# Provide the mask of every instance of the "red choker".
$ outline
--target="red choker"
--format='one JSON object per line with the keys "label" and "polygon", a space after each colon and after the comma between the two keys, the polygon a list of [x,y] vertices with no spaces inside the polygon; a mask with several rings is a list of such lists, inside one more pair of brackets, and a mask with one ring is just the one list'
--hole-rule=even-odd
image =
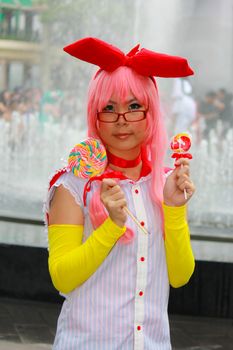
{"label": "red choker", "polygon": [[117,166],[121,168],[131,168],[135,167],[140,164],[141,160],[141,152],[139,155],[136,159],[132,160],[126,160],[122,158],[116,156],[111,153],[107,150],[107,154],[108,162],[109,163],[113,165]]}

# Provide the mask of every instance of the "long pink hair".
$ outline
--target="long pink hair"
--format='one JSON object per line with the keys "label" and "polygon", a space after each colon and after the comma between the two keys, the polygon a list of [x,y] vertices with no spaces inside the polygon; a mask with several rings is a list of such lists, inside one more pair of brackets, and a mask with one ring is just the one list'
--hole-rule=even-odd
{"label": "long pink hair", "polygon": [[[114,94],[118,100],[124,102],[130,93],[142,104],[148,108],[147,119],[147,132],[142,148],[142,159],[147,159],[151,161],[152,169],[152,183],[151,196],[155,204],[159,205],[162,214],[162,209],[161,205],[163,200],[164,172],[163,162],[167,146],[167,137],[164,122],[161,116],[158,92],[155,81],[149,77],[145,77],[138,74],[130,68],[124,66],[119,68],[112,72],[101,71],[93,77],[90,83],[88,97],[88,136],[100,139],[97,128],[97,119],[96,112],[103,109]],[[99,205],[97,203],[97,195],[94,195],[91,201],[90,212],[95,211],[96,215],[91,214],[92,224],[97,216],[96,209]],[[104,214],[101,219],[102,223],[106,217],[106,211],[103,210]],[[129,240],[125,239],[125,243],[132,239],[132,235],[130,232]],[[94,228],[98,225],[94,223]],[[98,224],[101,223],[99,218]]]}

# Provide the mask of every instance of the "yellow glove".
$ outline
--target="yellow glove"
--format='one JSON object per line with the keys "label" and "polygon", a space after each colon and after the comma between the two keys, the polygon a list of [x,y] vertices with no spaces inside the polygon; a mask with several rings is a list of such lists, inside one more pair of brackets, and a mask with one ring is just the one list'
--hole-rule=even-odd
{"label": "yellow glove", "polygon": [[83,231],[83,225],[50,225],[48,228],[49,254],[49,270],[54,287],[61,292],[66,294],[70,292],[88,279],[98,268],[107,256],[119,238],[123,235],[126,230],[125,226],[122,228],[118,226],[109,218],[107,218],[104,223],[93,232],[84,243],[82,243]]}
{"label": "yellow glove", "polygon": [[166,258],[168,271],[169,281],[172,287],[176,288],[180,287],[184,285],[188,282],[194,271],[195,263],[191,245],[190,240],[189,228],[186,219],[186,206],[177,207],[173,207],[167,206],[163,203],[164,215],[165,237],[165,244]]}

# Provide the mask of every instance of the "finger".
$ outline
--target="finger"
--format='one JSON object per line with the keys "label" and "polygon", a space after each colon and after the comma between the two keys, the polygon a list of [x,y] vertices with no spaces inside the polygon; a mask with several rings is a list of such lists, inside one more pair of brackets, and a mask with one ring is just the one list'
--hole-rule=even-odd
{"label": "finger", "polygon": [[186,181],[190,181],[190,179],[186,174],[182,174],[179,178],[178,176],[176,180],[176,185],[179,187],[182,183]]}
{"label": "finger", "polygon": [[194,192],[190,189],[186,189],[187,197],[190,199],[192,196]]}
{"label": "finger", "polygon": [[193,195],[194,194],[196,189],[195,188],[194,184],[192,182],[190,183],[189,184],[186,189],[187,193],[190,193],[188,194]]}
{"label": "finger", "polygon": [[127,207],[127,203],[126,199],[119,199],[121,200],[117,200],[116,203],[116,204],[119,209],[124,209],[122,208]]}
{"label": "finger", "polygon": [[191,175],[190,174],[190,168],[189,164],[184,164],[186,165],[181,164],[177,165],[175,164],[176,167],[175,168],[169,176],[170,178],[170,176],[174,177],[181,176],[183,174]]}
{"label": "finger", "polygon": [[182,191],[185,189],[187,190],[185,191],[194,192],[195,189],[192,183],[193,182],[191,182],[187,180],[185,181],[178,186],[181,191]]}
{"label": "finger", "polygon": [[101,191],[105,191],[112,187],[117,185],[117,182],[115,180],[111,179],[108,179],[106,178],[102,180],[101,187]]}
{"label": "finger", "polygon": [[183,175],[184,174],[188,175],[189,177],[190,173],[190,169],[189,165],[184,165],[182,166],[177,168],[177,176],[179,177]]}
{"label": "finger", "polygon": [[190,161],[186,158],[182,158],[178,159],[175,163],[175,166],[188,165],[190,164]]}
{"label": "finger", "polygon": [[108,196],[107,192],[102,194],[101,194],[100,198],[102,202],[105,206],[106,207],[108,207],[110,202],[112,203],[113,202],[117,202],[118,200],[125,199],[125,198],[124,194],[118,193],[111,196]]}
{"label": "finger", "polygon": [[119,185],[114,185],[116,186],[110,187],[108,188],[106,192],[107,195],[109,196],[113,195],[117,193],[121,193],[124,194],[124,193]]}
{"label": "finger", "polygon": [[121,199],[125,199],[125,197],[124,193],[120,192],[119,192],[117,193],[116,193],[108,197],[110,201],[111,200],[116,201]]}
{"label": "finger", "polygon": [[111,210],[118,210],[118,211],[127,206],[127,203],[125,199],[121,199],[117,200],[110,200],[108,203],[108,208]]}

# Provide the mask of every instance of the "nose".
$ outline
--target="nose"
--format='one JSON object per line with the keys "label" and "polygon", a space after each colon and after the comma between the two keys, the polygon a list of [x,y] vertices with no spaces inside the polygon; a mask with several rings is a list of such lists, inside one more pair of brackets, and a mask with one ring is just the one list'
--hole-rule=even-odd
{"label": "nose", "polygon": [[118,118],[117,124],[121,124],[119,125],[124,124],[128,123],[125,118],[124,114],[122,113],[123,114],[119,113]]}

